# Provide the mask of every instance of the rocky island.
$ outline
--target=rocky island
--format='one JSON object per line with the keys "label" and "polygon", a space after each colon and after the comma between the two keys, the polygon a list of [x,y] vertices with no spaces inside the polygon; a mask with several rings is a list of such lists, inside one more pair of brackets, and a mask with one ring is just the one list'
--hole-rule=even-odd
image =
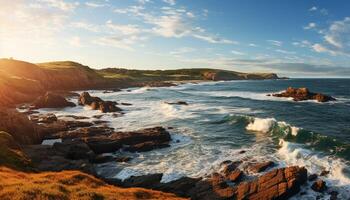
{"label": "rocky island", "polygon": [[316,93],[310,92],[308,88],[298,88],[288,87],[284,92],[275,94],[272,94],[272,96],[276,97],[293,98],[294,101],[317,100],[315,101],[320,102],[336,101],[336,99],[334,97],[330,96],[320,93]]}

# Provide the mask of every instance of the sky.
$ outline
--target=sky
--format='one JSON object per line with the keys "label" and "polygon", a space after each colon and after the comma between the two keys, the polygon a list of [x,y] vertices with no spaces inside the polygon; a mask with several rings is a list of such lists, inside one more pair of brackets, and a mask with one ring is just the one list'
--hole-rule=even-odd
{"label": "sky", "polygon": [[298,77],[350,77],[350,1],[346,0],[299,0],[172,0],[0,0],[0,58],[12,58],[35,63],[60,60],[72,60],[94,68],[118,67],[140,69],[214,68],[248,72],[275,72],[281,76]]}

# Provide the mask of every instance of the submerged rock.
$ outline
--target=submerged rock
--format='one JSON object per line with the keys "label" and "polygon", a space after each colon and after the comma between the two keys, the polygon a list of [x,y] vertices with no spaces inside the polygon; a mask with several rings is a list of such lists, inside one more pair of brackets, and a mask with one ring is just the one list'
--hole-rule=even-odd
{"label": "submerged rock", "polygon": [[272,96],[279,97],[288,97],[293,98],[294,101],[317,100],[315,101],[322,102],[335,101],[336,99],[330,96],[319,93],[316,93],[310,92],[308,88],[296,88],[288,87],[287,90],[281,93],[277,94],[272,94]]}
{"label": "submerged rock", "polygon": [[188,103],[184,101],[178,101],[176,102],[165,102],[166,104],[173,105],[188,105]]}
{"label": "submerged rock", "polygon": [[57,94],[51,92],[47,92],[46,94],[37,98],[33,103],[33,107],[37,109],[42,108],[57,108],[72,107],[77,106],[72,102],[67,101],[64,97],[63,97]]}
{"label": "submerged rock", "polygon": [[327,188],[325,181],[322,180],[322,179],[318,179],[312,184],[311,188],[313,188],[311,189],[317,192],[324,192]]}
{"label": "submerged rock", "polygon": [[93,97],[87,92],[83,92],[80,96],[78,102],[79,105],[86,105],[90,106],[93,110],[99,110],[104,113],[111,112],[119,112],[123,110],[116,106],[117,104],[117,102],[111,101],[103,101],[101,98],[97,97]]}

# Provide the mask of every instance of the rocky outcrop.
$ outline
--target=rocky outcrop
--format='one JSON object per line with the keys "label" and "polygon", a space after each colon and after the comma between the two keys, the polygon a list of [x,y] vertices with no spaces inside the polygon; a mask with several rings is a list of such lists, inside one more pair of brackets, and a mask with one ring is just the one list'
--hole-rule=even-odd
{"label": "rocky outcrop", "polygon": [[157,127],[153,128],[148,128],[136,131],[124,132],[115,132],[110,135],[106,136],[100,136],[90,137],[86,139],[86,142],[95,153],[102,153],[113,152],[122,148],[127,151],[135,152],[136,151],[149,151],[154,149],[159,148],[169,147],[169,143],[171,139],[170,134],[162,127]]}
{"label": "rocky outcrop", "polygon": [[90,106],[93,110],[99,110],[104,113],[109,112],[119,112],[123,110],[116,106],[117,104],[116,102],[112,101],[103,101],[101,98],[97,97],[93,97],[87,92],[83,92],[80,96],[78,101],[79,105],[86,105]]}
{"label": "rocky outcrop", "polygon": [[265,161],[267,162],[256,163],[249,165],[249,171],[250,171],[254,173],[258,173],[264,171],[269,168],[274,166],[275,165],[274,162],[270,161]]}
{"label": "rocky outcrop", "polygon": [[276,94],[272,94],[272,96],[279,97],[293,98],[294,101],[317,100],[315,101],[322,102],[335,101],[336,99],[330,96],[319,93],[314,93],[309,91],[308,88],[294,88],[290,87],[284,92]]}
{"label": "rocky outcrop", "polygon": [[15,109],[4,108],[0,108],[0,130],[4,131],[12,135],[12,136],[15,140],[17,142],[21,144],[37,144],[41,143],[44,134],[40,127],[28,119],[28,117],[24,114],[20,113]]}
{"label": "rocky outcrop", "polygon": [[293,166],[295,167],[282,168],[273,170],[263,175],[256,180],[251,181],[242,183],[237,186],[236,199],[247,199],[251,200],[256,199],[286,199],[298,193],[302,184],[304,184],[307,180],[307,170],[302,167]]}
{"label": "rocky outcrop", "polygon": [[64,97],[63,97],[57,94],[51,92],[47,92],[46,94],[37,98],[33,103],[33,107],[37,109],[42,108],[57,108],[72,107],[77,106],[72,102],[67,101]]}
{"label": "rocky outcrop", "polygon": [[31,167],[31,163],[29,158],[24,154],[23,154],[22,150],[20,146],[14,139],[11,135],[3,131],[0,131],[0,165],[18,169],[27,169]]}

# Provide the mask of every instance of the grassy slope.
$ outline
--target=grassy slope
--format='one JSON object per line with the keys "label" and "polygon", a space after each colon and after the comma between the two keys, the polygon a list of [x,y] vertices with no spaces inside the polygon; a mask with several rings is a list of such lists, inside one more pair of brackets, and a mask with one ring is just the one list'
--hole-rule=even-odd
{"label": "grassy slope", "polygon": [[20,146],[13,138],[10,134],[0,131],[0,200],[33,199],[67,200],[74,199],[89,199],[93,200],[98,199],[168,199],[181,199],[172,194],[138,188],[132,188],[124,189],[106,184],[105,182],[87,174],[77,171],[48,172],[36,173],[30,173],[34,168],[30,161],[22,151]]}
{"label": "grassy slope", "polygon": [[16,60],[4,59],[0,59],[0,105],[7,105],[17,103],[28,102],[34,100],[34,98],[48,90],[72,90],[95,89],[118,88],[123,88],[133,86],[140,86],[149,82],[170,81],[197,80],[229,80],[252,79],[262,79],[277,78],[276,74],[268,73],[264,74],[254,73],[243,73],[231,71],[205,68],[199,69],[158,70],[131,70],[127,69],[111,68],[100,70],[95,70],[81,64],[75,62],[67,61],[52,62],[35,64]]}
{"label": "grassy slope", "polygon": [[179,200],[184,198],[179,198],[172,194],[165,193],[156,191],[138,188],[129,188],[125,189],[109,185],[104,182],[89,175],[76,171],[71,171],[36,173],[27,173],[21,172],[4,167],[0,167],[0,199],[4,200],[25,199],[34,199],[67,200],[85,200],[113,199],[117,200],[156,199],[160,199]]}

